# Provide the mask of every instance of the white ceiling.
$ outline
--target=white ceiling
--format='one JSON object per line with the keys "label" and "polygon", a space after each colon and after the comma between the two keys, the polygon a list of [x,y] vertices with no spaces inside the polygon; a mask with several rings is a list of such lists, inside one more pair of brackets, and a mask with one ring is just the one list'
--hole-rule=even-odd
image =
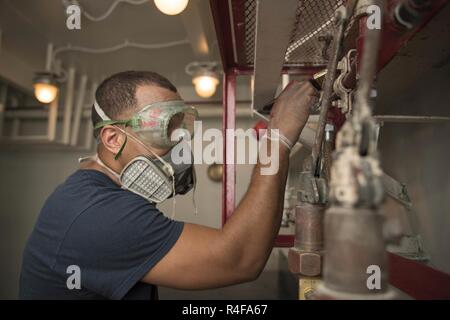
{"label": "white ceiling", "polygon": [[[2,39],[0,52],[4,51],[13,56],[15,60],[20,61],[36,68],[44,69],[47,43],[52,42],[56,48],[67,45],[101,48],[114,46],[125,41],[153,44],[189,39],[187,29],[190,25],[198,27],[198,19],[191,24],[186,17],[165,15],[158,11],[152,0],[142,5],[119,4],[108,18],[100,22],[93,22],[81,16],[81,30],[68,30],[66,26],[66,13],[61,0],[0,0],[0,27],[2,31]],[[62,53],[58,56],[63,62],[65,68],[74,65],[79,73],[87,73],[90,79],[94,81],[116,72],[126,70],[150,70],[158,72],[166,76],[178,86],[191,85],[191,78],[185,74],[184,69],[189,62],[199,60],[199,56],[194,53],[190,43],[170,48],[151,50],[128,48],[112,53],[101,54],[75,53]],[[191,0],[187,9],[196,10],[209,46],[209,54],[202,59],[220,61],[208,0]],[[93,16],[101,16],[110,6],[113,0],[78,0],[82,7]]]}

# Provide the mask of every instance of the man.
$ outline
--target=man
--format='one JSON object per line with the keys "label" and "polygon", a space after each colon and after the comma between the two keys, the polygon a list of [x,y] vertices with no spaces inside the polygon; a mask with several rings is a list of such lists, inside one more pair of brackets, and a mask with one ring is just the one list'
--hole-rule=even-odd
{"label": "man", "polygon": [[[172,181],[177,193],[185,193],[191,186],[190,170],[180,170],[167,156],[173,146],[163,140],[192,113],[183,103],[175,87],[165,78],[155,73],[130,71],[114,75],[104,81],[96,91],[96,101],[92,117],[98,142],[97,157],[81,163],[81,168],[72,175],[50,195],[41,212],[24,251],[20,284],[20,299],[146,299],[157,298],[157,285],[182,289],[206,289],[236,284],[256,279],[263,269],[272,249],[281,222],[283,199],[289,160],[289,148],[280,142],[278,150],[279,171],[272,175],[262,175],[260,162],[255,167],[248,191],[223,229],[215,229],[199,225],[178,222],[165,217],[154,205],[173,194]],[[307,120],[310,106],[315,99],[315,91],[308,82],[291,82],[275,102],[269,126],[278,130],[285,141],[296,141]],[[161,181],[150,191],[149,186],[156,181]],[[264,139],[268,145],[274,142],[270,139]],[[172,117],[163,116],[171,112]]]}

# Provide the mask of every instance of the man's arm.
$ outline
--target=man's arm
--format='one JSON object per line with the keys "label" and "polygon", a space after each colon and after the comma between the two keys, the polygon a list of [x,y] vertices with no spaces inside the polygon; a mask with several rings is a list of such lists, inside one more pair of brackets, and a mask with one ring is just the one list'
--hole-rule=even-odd
{"label": "man's arm", "polygon": [[[254,169],[250,185],[246,194],[224,227],[220,230],[193,224],[185,224],[183,231],[173,248],[150,270],[142,280],[147,283],[182,289],[202,289],[225,286],[253,280],[257,278],[263,269],[270,254],[281,223],[285,187],[289,162],[289,150],[281,143],[278,151],[279,169],[274,175],[261,175],[261,169],[265,166],[258,162]],[[296,141],[307,120],[310,106],[313,102],[315,93],[310,83],[292,82],[283,92],[274,105],[270,123],[270,128],[277,129],[291,141]],[[266,150],[270,150],[271,140],[264,139],[268,145]]]}

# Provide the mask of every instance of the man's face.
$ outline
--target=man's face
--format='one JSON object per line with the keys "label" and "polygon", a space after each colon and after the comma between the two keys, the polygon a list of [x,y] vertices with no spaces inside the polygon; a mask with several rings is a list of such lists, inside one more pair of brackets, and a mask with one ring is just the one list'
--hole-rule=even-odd
{"label": "man's face", "polygon": [[[159,102],[175,100],[182,100],[178,93],[175,93],[167,89],[152,85],[145,85],[137,88],[136,92],[136,96],[138,108],[129,112],[121,117],[125,119],[130,118],[136,113],[140,111],[144,107]],[[127,142],[122,154],[119,158],[119,160],[123,166],[139,155],[148,155],[152,157],[154,156],[143,146],[132,139],[128,138]],[[170,148],[159,149],[152,146],[146,145],[149,149],[159,156],[163,155],[170,151]],[[129,135],[136,136],[131,128],[124,128]]]}

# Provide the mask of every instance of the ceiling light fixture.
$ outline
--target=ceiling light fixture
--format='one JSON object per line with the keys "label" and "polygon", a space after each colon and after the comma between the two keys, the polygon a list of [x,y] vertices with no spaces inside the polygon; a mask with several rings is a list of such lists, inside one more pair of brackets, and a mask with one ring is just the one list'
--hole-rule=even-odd
{"label": "ceiling light fixture", "polygon": [[215,94],[219,80],[217,69],[218,65],[216,62],[192,62],[186,66],[186,73],[192,76],[193,78],[192,82],[196,91],[197,95],[203,98],[210,98]]}
{"label": "ceiling light fixture", "polygon": [[33,80],[34,93],[36,98],[39,102],[47,104],[53,102],[58,94],[58,90],[57,81],[61,80],[56,73],[52,72],[54,59],[53,58],[54,52],[52,43],[48,43],[47,48],[47,55],[46,60],[45,71],[41,72],[35,72],[32,82]]}
{"label": "ceiling light fixture", "polygon": [[57,78],[56,74],[49,72],[36,72],[33,81],[34,93],[37,100],[44,104],[50,103],[55,100],[58,93]]}
{"label": "ceiling light fixture", "polygon": [[167,15],[175,15],[179,14],[184,11],[188,4],[189,0],[154,0],[154,2],[157,8],[162,12]]}

